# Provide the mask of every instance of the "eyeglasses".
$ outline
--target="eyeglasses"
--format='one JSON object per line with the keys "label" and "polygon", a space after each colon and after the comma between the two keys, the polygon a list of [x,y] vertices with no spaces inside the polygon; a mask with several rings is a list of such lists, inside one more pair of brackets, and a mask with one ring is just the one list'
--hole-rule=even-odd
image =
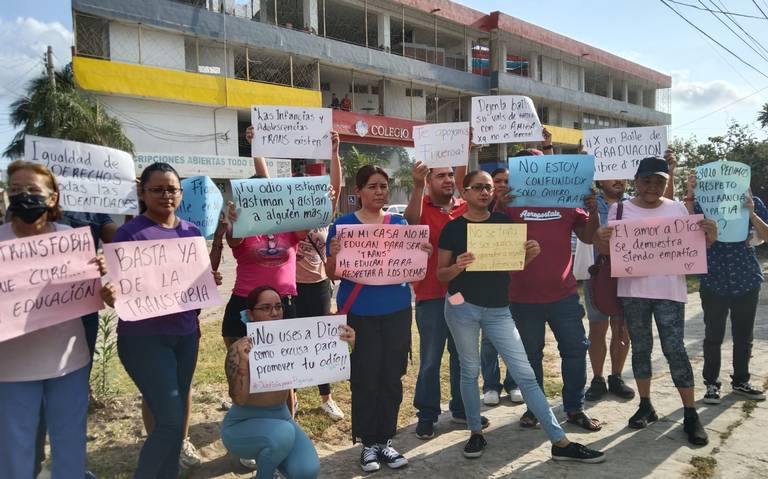
{"label": "eyeglasses", "polygon": [[465,191],[470,189],[478,193],[484,191],[491,193],[490,192],[494,191],[494,186],[489,184],[475,184],[465,188]]}
{"label": "eyeglasses", "polygon": [[9,196],[13,196],[19,194],[25,193],[33,195],[38,195],[45,196],[50,195],[51,191],[46,188],[42,188],[36,185],[10,185],[7,191]]}
{"label": "eyeglasses", "polygon": [[148,192],[152,196],[158,198],[163,197],[167,195],[173,197],[180,195],[183,191],[183,188],[176,188],[172,187],[168,188],[164,187],[153,187],[149,188],[144,188],[144,191]]}
{"label": "eyeglasses", "polygon": [[283,311],[283,307],[282,303],[277,303],[273,304],[267,304],[255,306],[251,310],[256,311],[266,314],[270,314],[273,311],[277,313],[281,313]]}

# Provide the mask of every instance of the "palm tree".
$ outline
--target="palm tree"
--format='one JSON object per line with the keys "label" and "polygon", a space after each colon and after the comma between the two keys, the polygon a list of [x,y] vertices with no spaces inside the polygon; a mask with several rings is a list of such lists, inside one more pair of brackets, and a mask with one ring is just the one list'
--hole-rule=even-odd
{"label": "palm tree", "polygon": [[765,103],[760,111],[759,111],[757,119],[760,123],[763,128],[766,128],[768,125],[768,103],[766,103],[766,105]]}
{"label": "palm tree", "polygon": [[125,135],[119,121],[107,115],[101,106],[91,101],[75,88],[71,63],[59,71],[55,72],[55,85],[45,76],[41,76],[31,81],[24,96],[13,102],[10,107],[10,123],[20,129],[3,153],[12,158],[18,158],[24,156],[24,139],[26,134],[77,141],[112,147],[133,153],[133,144]]}

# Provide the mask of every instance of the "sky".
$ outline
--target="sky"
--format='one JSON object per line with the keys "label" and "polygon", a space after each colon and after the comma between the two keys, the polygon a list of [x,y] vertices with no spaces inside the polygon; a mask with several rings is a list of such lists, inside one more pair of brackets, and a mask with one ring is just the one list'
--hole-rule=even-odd
{"label": "sky", "polygon": [[[757,112],[768,100],[768,53],[753,45],[765,58],[760,56],[743,43],[710,13],[667,2],[692,22],[743,59],[743,63],[698,32],[659,0],[518,0],[503,2],[496,0],[461,0],[463,4],[486,13],[498,10],[503,3],[505,13],[602,49],[672,76],[672,123],[669,138],[688,138],[694,136],[703,142],[708,137],[723,134],[732,120],[750,126],[759,138],[767,136],[756,121]],[[15,132],[8,119],[9,104],[23,92],[29,79],[44,72],[41,61],[47,44],[53,46],[56,66],[60,67],[71,60],[70,48],[73,42],[70,2],[66,0],[3,0],[3,8],[0,12],[0,148],[5,149]],[[763,18],[732,17],[745,30],[768,48],[768,22],[756,5],[768,14],[768,0],[730,0],[681,0],[686,3],[713,7],[715,1],[726,11]],[[734,30],[744,35],[734,24],[728,23]]]}

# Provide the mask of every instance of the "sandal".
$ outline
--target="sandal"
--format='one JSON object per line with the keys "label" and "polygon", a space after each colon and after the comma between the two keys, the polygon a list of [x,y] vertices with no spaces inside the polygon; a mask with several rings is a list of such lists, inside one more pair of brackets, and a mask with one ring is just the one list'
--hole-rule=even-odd
{"label": "sandal", "polygon": [[526,428],[533,428],[538,424],[538,420],[531,410],[527,410],[521,417],[519,422],[521,427]]}
{"label": "sandal", "polygon": [[567,422],[578,426],[586,430],[594,432],[602,430],[602,424],[596,419],[591,418],[587,416],[585,412],[581,411],[574,414],[568,413],[568,417]]}

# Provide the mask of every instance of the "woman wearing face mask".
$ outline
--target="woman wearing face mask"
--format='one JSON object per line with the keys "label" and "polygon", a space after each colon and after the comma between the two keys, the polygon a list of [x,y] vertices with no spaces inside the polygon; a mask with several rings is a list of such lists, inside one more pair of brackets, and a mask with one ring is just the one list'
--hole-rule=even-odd
{"label": "woman wearing face mask", "polygon": [[[222,441],[230,452],[240,457],[255,458],[258,465],[257,479],[272,479],[277,469],[288,479],[308,479],[317,477],[320,465],[316,451],[306,434],[294,420],[286,404],[290,390],[259,393],[250,393],[249,355],[252,346],[250,337],[242,337],[230,346],[226,361],[226,372],[229,385],[229,393],[234,404],[222,422],[221,431]],[[246,309],[248,322],[283,320],[283,305],[279,292],[269,286],[259,286],[247,295]],[[353,329],[344,324],[340,339],[354,345],[355,334]]]}
{"label": "woman wearing face mask", "polygon": [[[89,391],[89,370],[90,356],[81,319],[77,318],[29,333],[0,343],[0,477],[17,478],[32,478],[35,459],[35,438],[42,403],[45,403],[45,416],[51,444],[51,474],[53,479],[75,477],[84,478],[86,458],[86,425]],[[70,229],[70,226],[54,223],[60,216],[58,186],[51,171],[43,165],[17,160],[7,168],[10,222],[0,226],[0,242]]]}
{"label": "woman wearing face mask", "polygon": [[[140,391],[149,408],[155,423],[142,448],[134,477],[144,479],[175,479],[179,472],[179,459],[183,438],[183,424],[192,378],[196,364],[199,340],[198,309],[130,322],[120,320],[118,324],[118,354],[125,369]],[[119,228],[114,237],[114,242],[170,239],[203,236],[194,224],[176,217],[175,212],[182,198],[182,190],[177,172],[167,163],[154,163],[142,171],[139,183],[139,195],[141,214]],[[113,284],[103,287],[103,296],[107,304],[113,304],[118,292]],[[217,284],[221,283],[221,274],[213,273]]]}
{"label": "woman wearing face mask", "polygon": [[[617,295],[621,300],[632,347],[632,367],[640,399],[639,409],[629,420],[628,427],[638,429],[643,428],[659,419],[650,399],[652,370],[651,357],[653,346],[652,323],[655,320],[664,355],[669,365],[672,378],[682,400],[684,412],[684,428],[689,442],[695,445],[705,445],[709,440],[695,408],[693,373],[684,342],[684,311],[687,300],[687,289],[684,275],[659,276],[618,278]],[[683,204],[663,197],[669,178],[669,169],[666,161],[657,157],[647,157],[640,162],[635,178],[636,197],[629,201],[622,202],[622,220],[683,216],[688,215],[688,211]],[[598,250],[605,255],[610,253],[609,242],[615,227],[604,226],[597,230],[595,237]],[[708,248],[717,239],[717,227],[713,220],[705,219],[698,223],[705,233]],[[610,207],[608,219],[613,220],[617,218],[618,202]]]}

